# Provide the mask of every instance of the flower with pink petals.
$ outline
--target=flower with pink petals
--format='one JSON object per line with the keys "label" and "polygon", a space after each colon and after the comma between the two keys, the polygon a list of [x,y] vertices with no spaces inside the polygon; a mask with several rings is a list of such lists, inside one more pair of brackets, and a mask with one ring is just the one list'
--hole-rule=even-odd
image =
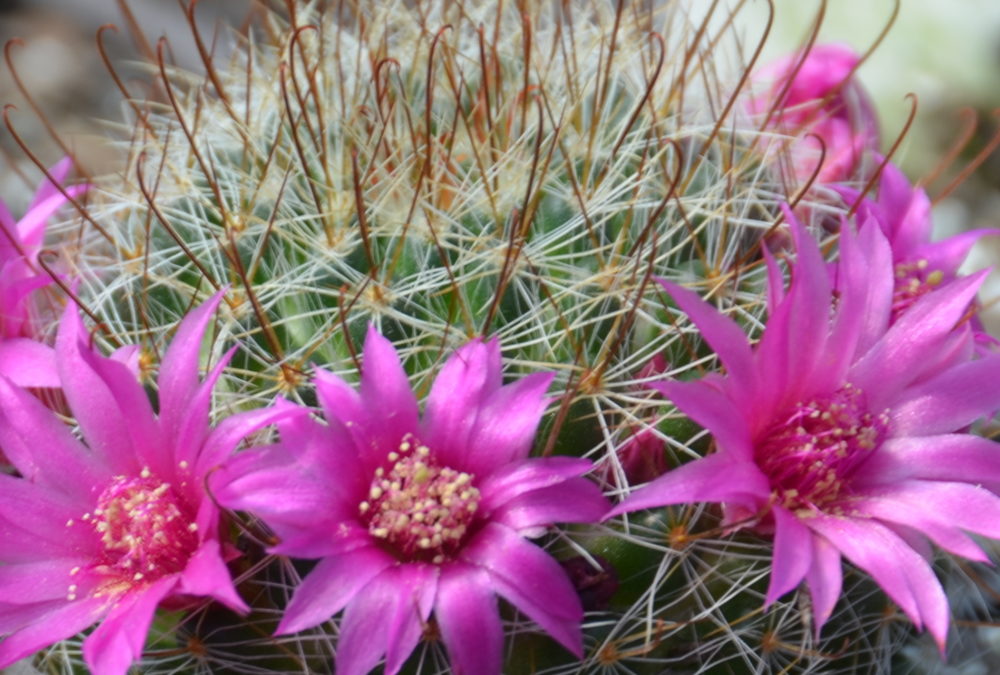
{"label": "flower with pink petals", "polygon": [[90,338],[74,308],[67,309],[59,328],[55,347],[60,385],[85,442],[78,441],[63,422],[35,398],[0,375],[0,443],[20,476],[0,475],[0,634],[0,668],[101,622],[83,643],[83,657],[92,672],[101,675],[122,675],[140,655],[156,607],[165,602],[180,608],[196,598],[212,598],[239,612],[248,609],[235,590],[223,557],[219,511],[204,489],[205,476],[247,435],[286,413],[275,408],[234,415],[210,430],[209,411],[213,386],[233,351],[229,352],[203,382],[198,379],[198,355],[204,333],[221,298],[221,292],[184,319],[163,359],[159,376],[159,414],[155,416],[145,390],[128,366],[114,359],[101,357],[88,346]]}
{"label": "flower with pink petals", "polygon": [[[966,433],[968,426],[1000,404],[1000,354],[971,361],[941,356],[954,351],[956,323],[962,321],[984,275],[956,279],[923,296],[889,326],[894,290],[889,242],[871,220],[856,235],[844,229],[837,272],[840,283],[836,298],[817,244],[797,223],[792,228],[798,252],[788,291],[772,283],[770,313],[762,338],[752,347],[741,328],[685,288],[661,282],[717,354],[727,373],[689,382],[667,381],[652,385],[715,437],[716,452],[673,470],[630,495],[611,514],[689,502],[723,502],[728,524],[752,522],[759,531],[774,532],[773,566],[765,601],[768,605],[805,581],[811,594],[816,631],[830,618],[842,586],[841,557],[870,574],[918,627],[925,627],[943,650],[948,627],[948,605],[942,589],[925,557],[928,539],[949,552],[982,562],[988,558],[967,533],[1000,539],[1000,500],[993,491],[1000,486],[1000,444]],[[778,276],[772,260],[772,281]]]}
{"label": "flower with pink petals", "polygon": [[822,156],[823,164],[817,175],[817,182],[823,184],[837,183],[856,177],[866,155],[877,150],[879,139],[877,122],[872,103],[864,90],[852,76],[860,58],[851,48],[840,44],[814,45],[807,53],[788,56],[766,66],[754,74],[753,80],[766,86],[765,93],[753,97],[747,105],[750,113],[767,120],[767,129],[794,136],[808,134],[795,141],[790,150],[791,169],[794,176],[801,181],[808,180],[816,170],[817,163]]}
{"label": "flower with pink petals", "polygon": [[322,560],[293,594],[277,633],[290,634],[320,624],[344,609],[335,661],[338,675],[367,674],[384,656],[387,675],[397,673],[419,641],[432,615],[456,673],[500,673],[503,636],[496,595],[502,596],[572,652],[581,655],[581,602],[560,563],[523,537],[539,534],[552,522],[595,522],[608,507],[598,487],[581,476],[592,468],[589,460],[569,457],[527,458],[546,403],[551,374],[534,374],[503,386],[498,342],[474,340],[448,358],[432,386],[422,420],[403,367],[391,343],[371,328],[367,336],[359,391],[325,370],[317,371],[316,388],[328,425],[298,417],[279,424],[280,444],[237,456],[222,470],[216,494],[222,505],[259,514],[281,540],[272,553]]}
{"label": "flower with pink petals", "polygon": [[[924,189],[911,185],[903,173],[890,162],[882,168],[876,197],[861,199],[857,209],[857,221],[864,222],[870,218],[876,222],[889,241],[894,271],[893,319],[897,318],[923,295],[957,277],[959,268],[978,239],[983,236],[1000,234],[1000,229],[978,229],[965,232],[937,242],[932,242],[931,202]],[[858,190],[838,186],[837,191],[851,204],[861,195]]]}
{"label": "flower with pink petals", "polygon": [[[45,180],[38,189],[27,211],[20,220],[15,221],[6,205],[0,200],[0,306],[0,374],[7,377],[19,385],[33,387],[53,387],[58,385],[54,354],[50,348],[35,340],[39,337],[36,309],[32,302],[33,292],[51,283],[51,277],[40,268],[38,256],[44,240],[46,223],[68,200],[55,184]],[[72,166],[72,159],[67,157],[52,168],[49,175],[59,184],[66,178]],[[89,188],[85,184],[64,188],[67,195],[74,198]]]}

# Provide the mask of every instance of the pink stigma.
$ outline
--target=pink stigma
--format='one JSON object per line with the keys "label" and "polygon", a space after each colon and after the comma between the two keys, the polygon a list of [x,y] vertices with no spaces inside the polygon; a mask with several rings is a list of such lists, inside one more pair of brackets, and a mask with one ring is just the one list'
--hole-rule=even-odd
{"label": "pink stigma", "polygon": [[150,582],[168,574],[182,572],[198,544],[197,527],[191,515],[168,484],[152,477],[148,469],[143,469],[139,477],[116,476],[100,496],[93,514],[85,514],[83,520],[90,522],[104,547],[106,565],[111,573],[119,576],[121,581]]}
{"label": "pink stigma", "polygon": [[885,412],[875,417],[866,410],[863,392],[848,383],[830,396],[796,405],[782,421],[773,426],[755,446],[754,453],[757,464],[768,477],[777,503],[802,515],[835,504],[842,496],[844,486],[857,467],[882,443],[888,428],[888,416]]}
{"label": "pink stigma", "polygon": [[436,465],[428,448],[407,435],[402,441],[398,450],[388,453],[389,469],[377,468],[369,490],[368,499],[359,503],[359,512],[372,536],[383,541],[403,560],[425,560],[439,565],[449,558],[461,547],[479,506],[480,491],[473,485],[473,475]]}

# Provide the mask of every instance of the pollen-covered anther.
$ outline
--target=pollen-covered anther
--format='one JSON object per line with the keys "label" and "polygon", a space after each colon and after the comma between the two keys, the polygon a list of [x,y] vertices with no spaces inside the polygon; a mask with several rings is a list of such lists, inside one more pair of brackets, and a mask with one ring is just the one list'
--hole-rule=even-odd
{"label": "pollen-covered anther", "polygon": [[137,478],[122,476],[115,477],[101,495],[90,521],[105,550],[104,565],[111,571],[132,582],[156,580],[164,575],[182,571],[198,545],[197,528],[168,483],[159,480],[145,467]]}
{"label": "pollen-covered anther", "polygon": [[778,425],[773,426],[755,446],[755,459],[769,479],[779,504],[791,510],[798,511],[827,507],[844,496],[844,488],[855,469],[880,445],[888,429],[889,419],[887,411],[874,416],[865,409],[863,392],[848,383],[829,397],[795,405]]}
{"label": "pollen-covered anther", "polygon": [[403,440],[398,452],[389,453],[388,459],[393,462],[387,471],[375,474],[366,499],[359,504],[359,513],[367,523],[371,535],[386,542],[404,559],[427,559],[440,565],[461,545],[478,506],[480,492],[473,484],[473,475],[435,464],[428,447]]}

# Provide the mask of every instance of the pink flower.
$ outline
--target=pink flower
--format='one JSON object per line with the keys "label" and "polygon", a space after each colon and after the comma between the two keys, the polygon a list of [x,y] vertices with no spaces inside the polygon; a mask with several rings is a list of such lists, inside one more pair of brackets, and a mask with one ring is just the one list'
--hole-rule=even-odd
{"label": "pink flower", "polygon": [[[26,213],[19,221],[15,221],[5,204],[0,200],[0,306],[0,374],[7,377],[19,385],[33,387],[58,387],[54,354],[50,348],[35,340],[40,336],[35,306],[31,299],[35,291],[51,283],[51,279],[38,264],[38,254],[43,244],[46,223],[67,200],[54,184],[45,181],[38,189]],[[64,180],[72,166],[72,160],[67,157],[52,168],[49,172],[58,183]],[[89,189],[85,184],[66,188],[67,194],[74,197]]]}
{"label": "pink flower", "polygon": [[369,328],[359,391],[323,369],[317,372],[317,392],[328,426],[304,417],[279,424],[281,443],[271,448],[237,455],[219,477],[224,484],[215,492],[223,505],[259,514],[281,539],[272,553],[321,560],[292,597],[277,632],[284,635],[318,625],[344,608],[336,659],[337,675],[367,674],[385,655],[385,673],[397,673],[420,639],[432,613],[456,673],[484,675],[501,672],[503,634],[495,595],[504,597],[576,655],[582,652],[580,600],[561,565],[523,537],[539,534],[552,522],[593,522],[602,516],[608,505],[596,485],[580,476],[592,468],[589,460],[567,457],[528,459],[552,375],[535,373],[503,387],[498,342],[474,340],[448,358],[433,384],[422,420],[402,365],[390,342]]}
{"label": "pink flower", "polygon": [[[877,223],[889,242],[894,270],[893,318],[897,318],[926,293],[957,277],[958,269],[977,240],[982,236],[1000,234],[1000,229],[983,229],[971,230],[937,242],[932,242],[931,201],[923,189],[912,186],[901,171],[891,163],[886,163],[881,173],[876,198],[864,198],[857,207],[857,222],[864,222],[870,218]],[[857,199],[860,191],[839,186],[837,190],[850,205]]]}
{"label": "pink flower", "polygon": [[164,602],[179,607],[197,597],[212,598],[239,612],[247,609],[235,590],[223,558],[219,511],[204,490],[205,475],[235,448],[243,437],[285,413],[274,408],[231,416],[210,430],[209,411],[212,388],[232,352],[201,382],[198,376],[198,354],[204,332],[221,298],[221,292],[184,319],[164,357],[159,376],[159,415],[155,415],[144,389],[124,363],[97,355],[88,346],[89,337],[75,310],[66,310],[55,344],[60,384],[85,442],[78,441],[67,426],[35,398],[0,375],[0,443],[21,477],[0,474],[0,633],[9,634],[0,644],[0,668],[102,621],[83,643],[84,661],[98,675],[123,674],[140,655],[155,608]]}
{"label": "pink flower", "polygon": [[815,171],[817,162],[823,157],[823,165],[817,176],[817,183],[825,184],[841,182],[855,177],[865,157],[877,149],[879,141],[878,127],[872,104],[866,93],[852,76],[859,61],[858,55],[849,47],[838,44],[816,45],[807,53],[787,56],[764,67],[753,75],[754,82],[766,85],[766,93],[753,97],[748,104],[749,111],[763,120],[773,108],[767,128],[783,134],[800,136],[789,149],[792,173],[800,181],[808,180]]}
{"label": "pink flower", "polygon": [[713,434],[717,451],[660,477],[626,498],[610,515],[671,504],[723,502],[729,525],[748,519],[758,530],[774,532],[773,566],[765,603],[770,604],[805,580],[810,591],[817,632],[830,616],[842,588],[841,556],[870,574],[918,627],[925,626],[943,650],[949,619],[946,598],[929,565],[927,538],[951,553],[982,562],[988,558],[966,533],[1000,538],[1000,499],[991,491],[1000,488],[1000,444],[963,432],[970,424],[1000,404],[1000,355],[973,360],[957,358],[954,328],[966,312],[984,275],[957,279],[922,297],[889,327],[893,293],[889,245],[879,228],[869,221],[856,236],[844,229],[839,263],[840,293],[835,301],[825,263],[814,240],[796,223],[792,229],[799,254],[787,295],[779,284],[771,287],[772,309],[762,338],[752,347],[740,327],[689,291],[663,281],[663,285],[717,354],[727,373],[690,382],[668,381],[654,385],[680,409]]}

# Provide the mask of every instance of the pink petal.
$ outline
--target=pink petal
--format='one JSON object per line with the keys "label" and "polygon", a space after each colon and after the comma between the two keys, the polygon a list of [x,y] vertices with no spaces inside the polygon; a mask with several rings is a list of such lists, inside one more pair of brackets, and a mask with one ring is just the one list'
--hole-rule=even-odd
{"label": "pink petal", "polygon": [[1000,487],[1000,443],[969,434],[951,434],[938,436],[893,438],[883,443],[859,470],[854,479],[855,487],[861,489],[871,486],[886,485],[907,479],[916,479],[983,483],[993,488]]}
{"label": "pink petal", "polygon": [[892,325],[883,337],[852,368],[848,379],[866,393],[870,406],[876,410],[892,404],[896,394],[909,384],[926,377],[928,364],[935,365],[932,356],[943,346],[957,323],[966,311],[984,277],[983,272],[958,279],[937,290],[922,297]]}
{"label": "pink petal", "polygon": [[874,488],[857,494],[853,506],[860,512],[889,522],[908,526],[930,538],[941,547],[953,553],[982,562],[988,560],[980,548],[960,531],[964,530],[994,539],[1000,539],[1000,498],[980,486],[957,482],[919,481],[912,480]]}
{"label": "pink petal", "polygon": [[140,345],[127,344],[117,348],[110,354],[109,358],[123,364],[139,379],[140,373],[140,359],[142,352]]}
{"label": "pink petal", "polygon": [[[400,438],[391,439],[389,447],[384,446],[385,439],[373,427],[378,427],[381,423],[378,411],[382,410],[381,406],[371,409],[364,404],[357,390],[339,377],[318,367],[314,379],[319,402],[325,418],[333,428],[342,431],[353,443],[354,462],[362,473],[371,476],[377,467],[383,463],[388,452],[397,450]],[[415,433],[419,430],[415,426],[407,432]]]}
{"label": "pink petal", "polygon": [[[57,600],[21,605],[8,603],[0,601],[0,635],[8,635],[37,622],[53,611],[68,605],[67,598],[63,597]],[[0,669],[4,664],[0,663]]]}
{"label": "pink petal", "polygon": [[168,575],[144,588],[131,590],[113,605],[108,615],[83,643],[84,660],[94,675],[124,675],[134,661],[141,657],[153,615],[159,603],[176,586],[176,575]]}
{"label": "pink petal", "polygon": [[386,675],[394,675],[399,671],[422,637],[427,620],[433,608],[440,570],[439,566],[409,563],[387,571],[397,578],[395,583],[399,594],[393,614],[388,617],[388,644],[385,669]]}
{"label": "pink petal", "polygon": [[57,488],[51,489],[25,479],[0,474],[0,535],[0,560],[6,563],[27,562],[53,558],[98,555],[102,549],[91,527],[80,521],[80,517],[93,506],[90,502],[78,503]]}
{"label": "pink petal", "polygon": [[231,509],[251,511],[270,519],[297,520],[321,529],[323,523],[350,520],[358,516],[358,505],[366,496],[370,481],[362,479],[353,456],[338,442],[331,428],[320,426],[308,417],[301,414],[304,410],[294,405],[274,407],[276,415],[287,410],[292,416],[278,421],[282,432],[281,443],[244,450],[231,457],[210,476],[212,491],[219,503]]}
{"label": "pink petal", "polygon": [[70,303],[63,315],[56,341],[57,362],[63,391],[91,452],[104,459],[112,470],[117,473],[132,475],[138,474],[140,469],[127,425],[129,420],[125,417],[108,385],[92,367],[93,360],[83,356],[90,349],[86,347],[89,337],[74,306]]}
{"label": "pink petal", "polygon": [[476,483],[481,494],[481,507],[488,512],[525,493],[554,485],[586,473],[593,468],[593,464],[589,459],[561,456],[541,458],[534,458],[508,463]]}
{"label": "pink petal", "polygon": [[924,190],[912,187],[904,173],[891,163],[884,164],[881,175],[877,202],[884,212],[883,225],[887,237],[889,237],[896,260],[907,258],[916,248],[930,240],[932,224],[931,215],[931,202]]}
{"label": "pink petal", "polygon": [[426,565],[407,564],[384,571],[365,587],[365,592],[357,595],[348,605],[342,621],[336,663],[336,672],[340,675],[362,675],[369,672],[378,662],[382,655],[386,653],[385,675],[394,675],[418,642],[422,633],[422,624],[430,614],[436,589],[436,568]]}
{"label": "pink petal", "polygon": [[332,422],[338,422],[343,426],[352,428],[364,424],[368,415],[368,411],[356,389],[339,377],[321,368],[317,368],[315,375],[317,394],[326,419]]}
{"label": "pink petal", "polygon": [[52,180],[51,181],[46,178],[41,181],[33,197],[28,209],[29,211],[43,201],[54,195],[60,194],[57,185],[61,185],[69,174],[73,167],[73,158],[68,156],[62,158],[55,164],[48,168],[48,173]]}
{"label": "pink petal", "polygon": [[580,626],[583,614],[579,599],[562,568],[552,557],[536,546],[527,542],[507,527],[490,522],[469,542],[460,554],[460,559],[482,568],[489,574],[493,588],[576,656],[582,657],[582,635]]}
{"label": "pink petal", "polygon": [[323,558],[297,588],[276,631],[277,635],[291,634],[320,624],[326,621],[346,606],[377,576],[396,562],[390,555],[375,547],[368,546],[344,554]]}
{"label": "pink petal", "polygon": [[456,562],[444,568],[439,584],[434,613],[444,643],[449,655],[453,672],[457,675],[488,675],[501,672],[502,662],[503,631],[499,616],[496,597],[492,589],[489,575],[484,571],[475,567]]}
{"label": "pink petal", "polygon": [[770,511],[774,519],[775,537],[773,560],[770,581],[765,600],[765,607],[769,606],[785,594],[798,586],[812,566],[813,534],[798,518],[782,507],[776,506]]}
{"label": "pink petal", "polygon": [[911,258],[915,260],[927,260],[929,270],[940,270],[948,277],[954,275],[962,264],[975,243],[984,236],[993,236],[1000,235],[1000,229],[989,228],[968,231],[933,243],[926,243],[916,249]]}
{"label": "pink petal", "polygon": [[940,584],[926,561],[893,532],[875,521],[817,515],[810,520],[810,527],[817,531],[853,563],[868,573],[899,606],[918,628],[925,625],[943,652],[949,621],[948,603]]}
{"label": "pink petal", "polygon": [[403,435],[416,429],[418,424],[418,411],[415,397],[410,387],[409,380],[396,351],[391,342],[377,332],[374,325],[370,325],[365,341],[360,388],[361,399],[369,411],[377,411],[377,422],[369,429],[373,436],[383,440],[380,444],[382,453],[394,449]]}
{"label": "pink petal", "polygon": [[164,431],[170,438],[176,438],[189,406],[199,388],[199,356],[205,332],[214,318],[214,313],[228,289],[221,289],[198,307],[188,313],[180,323],[163,357],[158,378],[160,418]]}
{"label": "pink petal", "polygon": [[849,227],[842,228],[840,258],[837,268],[837,288],[840,294],[836,317],[829,344],[838,355],[835,359],[844,367],[833,374],[833,378],[842,381],[852,360],[866,352],[887,329],[890,319],[894,287],[892,255],[888,242],[874,221],[869,220],[860,230],[856,237],[852,235]]}
{"label": "pink petal", "polygon": [[609,504],[596,484],[584,478],[573,478],[559,484],[527,492],[507,502],[491,516],[492,520],[503,524],[516,531],[530,530],[536,527],[560,523],[597,523],[608,510]]}
{"label": "pink petal", "polygon": [[6,309],[0,319],[0,338],[14,338],[26,336],[34,338],[43,332],[44,327],[35,325],[30,297],[36,290],[47,286],[53,282],[47,275],[31,276],[33,272],[20,257],[0,265],[0,306]]}
{"label": "pink petal", "polygon": [[312,523],[302,524],[301,519],[294,523],[284,522],[278,518],[271,517],[268,522],[275,530],[281,539],[278,544],[269,548],[268,552],[272,554],[311,559],[343,555],[355,550],[369,546],[372,538],[368,530],[356,521],[327,522],[332,519],[324,517]]}
{"label": "pink petal", "polygon": [[47,557],[58,557],[73,553],[67,549],[66,540],[58,538],[63,532],[58,525],[54,525],[48,529],[39,531],[49,533],[49,536],[41,536],[35,530],[23,527],[13,522],[8,518],[0,516],[0,558],[6,563],[34,562]]}
{"label": "pink petal", "polygon": [[177,462],[185,461],[195,466],[195,475],[205,475],[209,470],[218,465],[230,455],[242,440],[260,429],[283,419],[300,414],[304,411],[283,406],[277,407],[271,407],[238,413],[225,418],[211,431],[200,447],[183,446],[176,449]]}
{"label": "pink petal", "polygon": [[[334,455],[339,470],[343,470],[343,462],[337,460],[355,456],[352,449],[350,453],[342,452],[340,446],[350,445],[349,440],[345,442],[339,437],[332,434],[330,425],[320,423],[313,417],[305,412],[302,407],[283,398],[279,397],[274,400],[274,408],[299,412],[277,420],[276,425],[283,450],[287,455],[286,459],[293,457],[300,461],[307,461],[321,463],[326,459],[326,455]],[[331,444],[336,446],[337,451],[331,452],[328,448]]]}
{"label": "pink petal", "polygon": [[765,242],[761,242],[760,249],[767,268],[767,312],[768,316],[773,315],[784,300],[785,292],[783,276],[780,268]]}
{"label": "pink petal", "polygon": [[817,242],[809,232],[795,220],[788,208],[784,207],[786,217],[789,221],[796,246],[797,258],[792,271],[793,277],[786,302],[791,306],[788,325],[789,337],[809,336],[810,345],[788,343],[788,357],[790,375],[789,384],[794,387],[798,381],[806,380],[830,353],[826,349],[828,343],[831,296],[830,279]]}
{"label": "pink petal", "polygon": [[487,341],[473,340],[457,350],[448,358],[439,371],[432,385],[427,401],[424,419],[425,442],[448,464],[456,463],[463,458],[471,443],[470,436],[481,413],[481,409],[487,398],[501,387],[501,363],[499,345],[496,340]]}
{"label": "pink petal", "polygon": [[[345,500],[338,499],[337,490],[311,473],[309,467],[294,463],[285,452],[281,452],[276,448],[264,448],[239,453],[219,471],[213,472],[212,479],[213,491],[219,503],[231,509],[252,512],[264,517],[297,515],[301,519],[313,520],[319,512],[328,520],[326,512],[334,504],[339,504]],[[356,504],[352,515],[356,515]]]}
{"label": "pink petal", "polygon": [[[857,53],[849,46],[835,43],[814,45],[806,52],[787,56],[763,67],[754,74],[754,81],[776,80],[775,90],[786,89],[781,105],[786,108],[793,108],[788,114],[796,114],[795,108],[810,107],[801,104],[812,102],[818,102],[834,93],[835,89],[845,86],[844,81],[849,77],[859,60]],[[776,90],[773,95],[779,95]]]}
{"label": "pink petal", "polygon": [[26,625],[22,628],[0,641],[0,668],[6,667],[50,645],[73,636],[90,626],[107,611],[107,598],[101,599],[88,598],[59,605],[50,612]]}
{"label": "pink petal", "polygon": [[807,573],[806,578],[812,600],[814,629],[817,638],[822,627],[831,616],[842,589],[842,580],[841,557],[839,551],[834,547],[822,536],[814,535],[812,539],[813,546],[812,565]]}
{"label": "pink petal", "polygon": [[[831,353],[827,351],[831,297],[830,279],[817,243],[786,207],[783,207],[797,248],[797,260],[792,269],[792,281],[787,295],[771,314],[757,348],[757,368],[760,375],[755,394],[749,400],[757,402],[756,409],[766,411],[783,407],[798,400],[807,400],[830,387],[830,373],[835,371],[838,364],[828,362]],[[800,341],[799,336],[809,336],[808,345]],[[769,413],[763,412],[757,417],[768,417]]]}
{"label": "pink petal", "polygon": [[113,359],[102,357],[91,351],[81,351],[80,358],[105,385],[114,405],[114,411],[118,413],[117,425],[125,430],[130,444],[134,451],[134,459],[158,475],[165,477],[173,474],[170,456],[160,425],[154,415],[147,393],[136,377],[135,373],[125,364]]}
{"label": "pink petal", "polygon": [[927,381],[906,390],[892,407],[890,413],[892,434],[896,436],[926,436],[952,432],[966,427],[976,420],[990,415],[1000,407],[1000,354],[992,354],[983,358],[953,367]]}
{"label": "pink petal", "polygon": [[55,354],[51,347],[26,338],[10,338],[0,342],[0,374],[8,378],[15,384],[22,387],[59,387],[60,383],[56,367]]}
{"label": "pink petal", "polygon": [[191,557],[180,577],[177,592],[199,597],[211,597],[238,613],[248,613],[249,608],[236,591],[231,575],[222,557],[220,546],[217,540],[211,539],[203,542]]}
{"label": "pink petal", "polygon": [[679,307],[698,328],[702,336],[716,353],[725,367],[734,389],[740,391],[753,391],[757,375],[753,357],[746,334],[740,326],[704,301],[695,293],[664,280],[657,279],[658,283],[671,295]]}
{"label": "pink petal", "polygon": [[80,578],[69,575],[72,569],[89,565],[91,559],[77,555],[72,557],[48,558],[22,563],[10,563],[6,561],[0,567],[0,597],[4,602],[16,605],[40,603],[52,600],[66,600],[70,583],[85,586],[76,593],[79,597],[84,597],[88,589],[85,580],[82,585]]}
{"label": "pink petal", "polygon": [[554,376],[550,373],[535,373],[522,378],[491,393],[481,406],[466,447],[461,450],[461,455],[453,458],[455,467],[464,469],[477,476],[486,476],[506,464],[526,458],[530,453],[540,421],[548,402],[544,395]]}
{"label": "pink petal", "polygon": [[622,513],[669,505],[697,502],[727,502],[745,506],[753,511],[768,500],[771,490],[768,481],[754,463],[737,461],[727,453],[715,453],[704,458],[683,465],[667,473],[634,492],[624,501],[615,507],[607,514],[606,519]]}
{"label": "pink petal", "polygon": [[907,526],[885,521],[880,522],[902,540],[906,545],[912,549],[924,560],[929,564],[933,564],[935,553],[932,544],[924,534]]}
{"label": "pink petal", "polygon": [[175,426],[164,431],[168,441],[172,446],[179,448],[200,447],[209,433],[209,420],[214,386],[239,347],[234,347],[223,354],[211,371],[193,392],[191,398],[183,404],[183,410],[176,414]]}
{"label": "pink petal", "polygon": [[[44,232],[47,221],[64,205],[69,202],[62,193],[56,193],[38,202],[29,209],[17,224],[18,235],[25,246],[29,248],[36,248],[42,245],[44,237]],[[66,188],[67,194],[74,199],[89,189],[88,185],[79,185]]]}
{"label": "pink petal", "polygon": [[[368,489],[368,481],[363,478],[355,462],[356,456],[352,442],[338,425],[321,425],[308,414],[308,410],[278,397],[272,409],[277,417],[275,422],[281,441],[260,447],[245,449],[228,458],[211,476],[213,488],[221,499],[239,498],[239,492],[253,493],[254,489],[249,487],[255,480],[267,489],[266,477],[271,471],[288,475],[281,479],[287,482],[298,482],[326,484],[333,482],[339,486],[336,490],[326,490],[327,501],[338,502],[349,501],[355,504],[363,498],[358,492],[364,479],[364,491]],[[250,479],[247,489],[230,487],[232,483]],[[232,498],[220,496],[231,492]]]}
{"label": "pink petal", "polygon": [[697,423],[709,430],[715,438],[719,447],[736,459],[749,460],[752,456],[751,434],[757,430],[748,428],[747,421],[743,413],[734,407],[734,402],[724,394],[704,380],[687,382],[669,381],[649,383],[649,387],[660,392],[666,397],[681,411]]}
{"label": "pink petal", "polygon": [[[7,457],[24,477],[63,492],[86,504],[91,498],[92,486],[103,485],[109,476],[95,457],[73,437],[69,429],[35,397],[0,377],[0,445]],[[44,448],[45,452],[38,452],[38,448]]]}

